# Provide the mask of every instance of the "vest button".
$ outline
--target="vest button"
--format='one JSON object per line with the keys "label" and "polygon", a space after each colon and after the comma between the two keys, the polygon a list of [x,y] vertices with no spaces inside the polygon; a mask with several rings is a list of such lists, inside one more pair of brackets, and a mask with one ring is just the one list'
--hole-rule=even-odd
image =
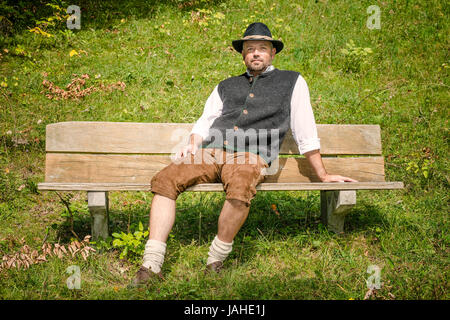
{"label": "vest button", "polygon": [[248,114],[248,110],[244,109],[243,112],[244,114]]}
{"label": "vest button", "polygon": [[251,93],[248,95],[252,98],[255,96],[253,95],[255,94]]}

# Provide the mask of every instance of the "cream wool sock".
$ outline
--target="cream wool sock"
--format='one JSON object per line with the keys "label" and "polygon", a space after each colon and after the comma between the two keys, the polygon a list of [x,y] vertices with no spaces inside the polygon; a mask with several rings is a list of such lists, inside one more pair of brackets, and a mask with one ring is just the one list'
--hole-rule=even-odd
{"label": "cream wool sock", "polygon": [[166,250],[166,243],[157,240],[153,240],[149,239],[146,244],[145,247],[143,259],[143,266],[150,269],[155,273],[159,273],[163,264]]}
{"label": "cream wool sock", "polygon": [[227,243],[220,240],[219,240],[217,236],[216,236],[213,241],[210,247],[209,253],[208,254],[207,265],[208,265],[214,262],[219,261],[223,262],[227,257],[232,250],[233,240],[231,243]]}

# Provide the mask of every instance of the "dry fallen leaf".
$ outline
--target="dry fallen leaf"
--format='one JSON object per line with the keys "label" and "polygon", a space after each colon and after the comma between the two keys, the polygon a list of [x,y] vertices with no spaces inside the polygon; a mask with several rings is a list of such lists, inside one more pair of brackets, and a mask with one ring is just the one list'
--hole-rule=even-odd
{"label": "dry fallen leaf", "polygon": [[45,243],[41,246],[41,253],[36,250],[32,250],[31,247],[26,244],[23,237],[19,242],[23,244],[22,248],[15,253],[10,255],[4,255],[1,259],[0,270],[6,268],[21,268],[28,269],[31,265],[47,261],[47,256],[53,257],[57,257],[62,260],[66,254],[67,256],[70,251],[72,258],[79,252],[83,259],[86,260],[89,256],[91,251],[95,252],[96,250],[88,245],[91,236],[86,236],[81,243],[78,241],[74,241],[69,244],[67,249],[58,243],[53,244]]}
{"label": "dry fallen leaf", "polygon": [[277,208],[275,204],[272,204],[271,207],[273,211],[274,211],[277,216],[281,215],[280,214],[277,209]]}
{"label": "dry fallen leaf", "polygon": [[46,79],[43,80],[42,85],[47,90],[46,96],[50,99],[60,100],[61,99],[70,99],[77,100],[94,92],[101,91],[106,91],[110,92],[114,90],[119,90],[124,91],[126,86],[123,82],[118,81],[118,82],[107,85],[101,83],[96,87],[92,86],[85,88],[86,83],[86,79],[90,78],[89,74],[84,74],[79,77],[74,73],[74,77],[68,85],[66,86],[66,90],[60,88],[53,83]]}
{"label": "dry fallen leaf", "polygon": [[374,295],[375,290],[373,289],[369,289],[366,293],[364,297],[364,301],[365,300],[369,299],[372,295]]}

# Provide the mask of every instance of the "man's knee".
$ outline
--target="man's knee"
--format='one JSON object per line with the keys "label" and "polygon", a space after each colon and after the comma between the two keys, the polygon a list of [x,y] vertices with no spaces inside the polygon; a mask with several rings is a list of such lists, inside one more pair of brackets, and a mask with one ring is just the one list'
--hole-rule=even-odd
{"label": "man's knee", "polygon": [[238,199],[234,198],[226,198],[226,201],[228,201],[232,207],[237,209],[244,208],[248,207],[250,204],[246,199],[242,198]]}
{"label": "man's knee", "polygon": [[237,200],[245,203],[247,207],[250,206],[251,201],[256,195],[256,186],[261,182],[263,178],[258,170],[258,166],[244,165],[232,169],[228,172],[223,177],[225,181],[224,186],[226,193],[226,200]]}
{"label": "man's knee", "polygon": [[254,186],[250,184],[246,185],[241,184],[237,186],[232,184],[229,184],[226,190],[226,200],[230,201],[232,205],[237,206],[235,207],[240,207],[244,206],[249,207],[253,198],[254,198],[256,194],[256,190]]}
{"label": "man's knee", "polygon": [[158,194],[164,196],[175,201],[180,193],[177,187],[177,183],[175,180],[175,176],[172,174],[170,166],[168,166],[160,171],[152,177],[150,184],[151,184],[151,193]]}

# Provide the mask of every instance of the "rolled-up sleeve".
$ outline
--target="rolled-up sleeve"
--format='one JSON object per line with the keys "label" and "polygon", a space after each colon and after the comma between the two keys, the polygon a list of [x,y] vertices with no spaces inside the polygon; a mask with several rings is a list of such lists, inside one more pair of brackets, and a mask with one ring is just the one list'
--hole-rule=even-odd
{"label": "rolled-up sleeve", "polygon": [[200,135],[203,139],[207,138],[209,134],[209,130],[215,119],[221,115],[223,107],[222,101],[218,92],[218,87],[217,85],[207,100],[204,107],[203,113],[199,119],[195,123],[192,130],[191,130],[190,134],[194,133]]}
{"label": "rolled-up sleeve", "polygon": [[318,137],[316,124],[310,100],[309,90],[306,82],[303,77],[299,75],[292,94],[291,103],[291,130],[295,141],[298,147],[300,155],[310,151],[320,149],[320,140]]}

